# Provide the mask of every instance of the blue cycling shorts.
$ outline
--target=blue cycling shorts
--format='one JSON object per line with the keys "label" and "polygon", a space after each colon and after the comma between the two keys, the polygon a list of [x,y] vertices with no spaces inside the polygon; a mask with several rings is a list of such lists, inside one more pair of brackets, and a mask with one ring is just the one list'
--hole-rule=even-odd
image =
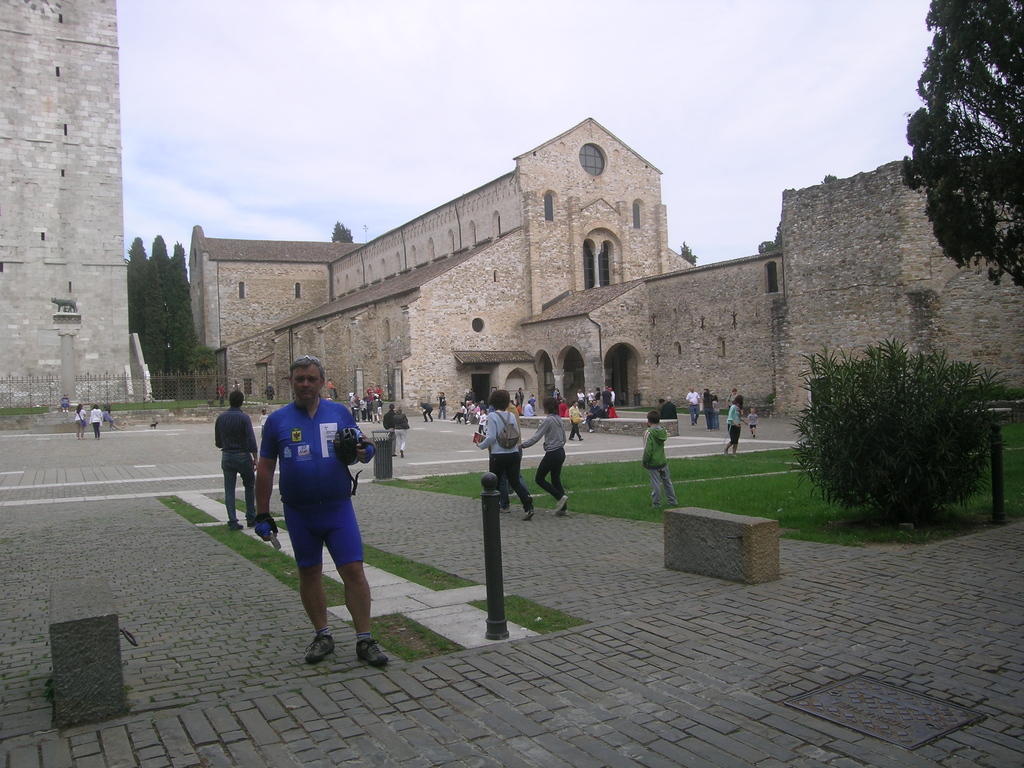
{"label": "blue cycling shorts", "polygon": [[300,510],[284,505],[284,515],[296,562],[299,567],[310,567],[323,564],[323,548],[326,546],[336,567],[339,568],[349,563],[363,560],[362,540],[351,499],[347,499],[336,505],[320,505],[315,508]]}

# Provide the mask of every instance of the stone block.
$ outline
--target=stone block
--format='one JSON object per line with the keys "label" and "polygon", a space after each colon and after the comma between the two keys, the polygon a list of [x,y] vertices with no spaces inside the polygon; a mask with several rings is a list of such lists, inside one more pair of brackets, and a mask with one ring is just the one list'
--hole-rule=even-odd
{"label": "stone block", "polygon": [[664,520],[665,568],[743,583],[755,584],[779,579],[779,526],[777,521],[764,518],[743,516],[712,510],[697,508],[666,509]]}
{"label": "stone block", "polygon": [[121,659],[119,624],[111,589],[105,578],[77,580],[50,584],[50,621],[49,630],[53,673],[54,715],[55,725],[62,728],[85,723],[97,722],[124,715],[128,710]]}

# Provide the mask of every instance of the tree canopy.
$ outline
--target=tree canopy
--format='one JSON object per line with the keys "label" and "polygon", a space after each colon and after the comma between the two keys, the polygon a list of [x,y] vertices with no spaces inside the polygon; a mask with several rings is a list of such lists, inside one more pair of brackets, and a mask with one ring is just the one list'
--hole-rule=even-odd
{"label": "tree canopy", "polygon": [[925,104],[910,117],[906,134],[914,155],[904,160],[904,177],[909,187],[926,191],[926,209],[936,237],[948,257],[962,267],[986,262],[993,282],[1008,274],[1016,285],[1024,286],[1024,2],[1020,0],[932,0],[927,19],[928,28],[935,32],[917,89]]}
{"label": "tree canopy", "polygon": [[172,256],[168,256],[167,246],[161,235],[154,239],[148,258],[142,238],[135,238],[128,252],[128,304],[129,332],[138,334],[146,364],[152,373],[177,373],[196,369],[203,361],[197,360],[197,340],[192,318],[190,288],[187,273],[185,250],[181,243],[175,243]]}
{"label": "tree canopy", "polygon": [[347,243],[354,243],[353,236],[349,228],[348,228],[339,221],[335,224],[331,240],[332,242]]}

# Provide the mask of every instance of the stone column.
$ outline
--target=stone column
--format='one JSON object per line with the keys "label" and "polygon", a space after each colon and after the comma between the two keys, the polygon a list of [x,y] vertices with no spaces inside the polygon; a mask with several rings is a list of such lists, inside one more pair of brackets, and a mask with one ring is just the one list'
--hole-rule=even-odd
{"label": "stone column", "polygon": [[[564,368],[552,370],[554,382],[554,387],[557,388],[564,398],[565,397],[564,384]],[[552,392],[545,392],[540,400],[543,402],[544,397],[550,396]]]}
{"label": "stone column", "polygon": [[56,314],[54,318],[58,326],[57,330],[60,338],[61,370],[61,393],[66,393],[73,402],[77,400],[76,380],[77,372],[77,363],[74,339],[78,332],[78,328],[59,327],[68,321],[62,318],[58,320]]}

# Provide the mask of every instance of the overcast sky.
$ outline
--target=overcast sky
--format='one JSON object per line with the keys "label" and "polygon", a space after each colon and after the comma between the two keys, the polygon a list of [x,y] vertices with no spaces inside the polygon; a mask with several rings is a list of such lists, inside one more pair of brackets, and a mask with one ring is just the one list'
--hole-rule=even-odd
{"label": "overcast sky", "polygon": [[135,237],[188,244],[193,224],[201,224],[208,237],[329,241],[335,221],[345,223],[361,243],[514,169],[513,159],[591,116],[662,171],[662,194],[668,213],[670,247],[688,243],[701,264],[752,255],[761,241],[773,239],[780,216],[782,190],[818,184],[827,173],[844,178],[906,156],[906,116],[921,105],[915,87],[931,37],[925,26],[926,0],[328,0],[118,0],[126,249]]}

